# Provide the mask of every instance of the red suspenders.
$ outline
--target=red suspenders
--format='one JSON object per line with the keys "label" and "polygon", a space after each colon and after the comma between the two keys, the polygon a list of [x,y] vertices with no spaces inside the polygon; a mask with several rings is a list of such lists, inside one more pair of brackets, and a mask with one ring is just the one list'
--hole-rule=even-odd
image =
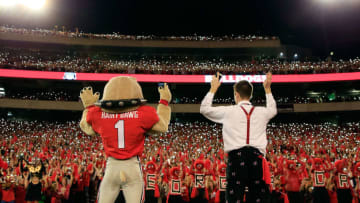
{"label": "red suspenders", "polygon": [[250,111],[249,113],[241,106],[240,106],[246,115],[247,119],[247,133],[246,144],[249,144],[250,130],[250,118],[253,111],[255,107],[253,106]]}

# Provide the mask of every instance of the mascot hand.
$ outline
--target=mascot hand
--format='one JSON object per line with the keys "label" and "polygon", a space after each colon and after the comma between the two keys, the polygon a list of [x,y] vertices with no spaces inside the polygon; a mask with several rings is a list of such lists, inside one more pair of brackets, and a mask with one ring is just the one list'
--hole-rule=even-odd
{"label": "mascot hand", "polygon": [[164,87],[159,87],[158,90],[160,95],[160,99],[163,100],[165,100],[169,102],[171,101],[171,98],[172,96],[168,86],[167,83],[164,83]]}
{"label": "mascot hand", "polygon": [[99,91],[94,94],[93,93],[92,87],[86,87],[82,89],[80,93],[80,97],[82,101],[84,107],[87,108],[87,107],[92,105],[99,99],[100,95]]}

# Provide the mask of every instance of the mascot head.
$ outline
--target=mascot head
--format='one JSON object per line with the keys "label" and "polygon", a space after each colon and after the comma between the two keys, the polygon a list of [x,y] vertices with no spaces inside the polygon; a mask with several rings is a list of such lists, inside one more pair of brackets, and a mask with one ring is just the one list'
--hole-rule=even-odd
{"label": "mascot head", "polygon": [[119,76],[110,79],[105,86],[102,99],[94,104],[100,106],[103,111],[111,113],[126,112],[134,110],[138,108],[142,104],[146,102],[144,99],[141,87],[134,77]]}

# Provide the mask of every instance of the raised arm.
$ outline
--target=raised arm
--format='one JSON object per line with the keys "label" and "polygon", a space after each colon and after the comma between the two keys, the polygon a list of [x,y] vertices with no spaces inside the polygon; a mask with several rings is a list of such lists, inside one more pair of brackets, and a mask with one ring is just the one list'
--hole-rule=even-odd
{"label": "raised arm", "polygon": [[160,102],[157,107],[157,113],[159,117],[159,121],[152,127],[151,131],[156,132],[164,133],[168,131],[168,126],[170,121],[171,113],[171,109],[168,105],[171,100],[172,95],[167,84],[165,82],[164,87],[159,87],[158,89],[160,96]]}
{"label": "raised arm", "polygon": [[270,72],[269,71],[266,75],[266,79],[263,83],[264,91],[265,89],[266,99],[266,112],[265,116],[269,119],[273,118],[277,113],[277,109],[275,100],[274,99],[271,91],[271,87],[272,73]]}
{"label": "raised arm", "polygon": [[89,135],[94,135],[96,134],[91,125],[88,123],[87,122],[86,117],[87,119],[88,108],[92,108],[90,107],[99,99],[100,95],[99,91],[94,94],[93,95],[93,91],[91,87],[85,87],[80,93],[80,97],[82,101],[83,105],[85,109],[84,109],[80,123],[80,127],[83,132]]}
{"label": "raised arm", "polygon": [[24,175],[24,184],[25,190],[28,186],[29,182],[29,172],[26,172]]}
{"label": "raised arm", "polygon": [[222,123],[225,113],[225,107],[212,107],[212,103],[213,99],[214,96],[221,84],[221,83],[219,80],[219,75],[220,77],[219,71],[216,76],[214,75],[211,82],[211,86],[210,90],[202,101],[200,108],[200,113],[204,116],[210,120],[214,121],[212,122]]}

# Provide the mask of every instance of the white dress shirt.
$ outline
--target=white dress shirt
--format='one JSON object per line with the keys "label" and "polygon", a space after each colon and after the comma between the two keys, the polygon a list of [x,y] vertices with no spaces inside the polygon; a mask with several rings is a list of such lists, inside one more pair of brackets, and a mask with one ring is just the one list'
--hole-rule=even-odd
{"label": "white dress shirt", "polygon": [[247,134],[247,117],[241,106],[249,113],[252,107],[251,103],[248,101],[244,101],[240,102],[236,105],[212,107],[212,103],[214,94],[209,92],[202,101],[200,108],[200,113],[210,120],[214,122],[223,124],[222,132],[224,144],[224,151],[227,152],[241,148],[245,146],[251,146],[257,148],[264,156],[266,153],[267,140],[266,133],[266,126],[270,119],[274,117],[277,113],[276,103],[272,95],[273,94],[266,94],[266,107],[255,107],[250,117],[249,144],[246,144]]}

